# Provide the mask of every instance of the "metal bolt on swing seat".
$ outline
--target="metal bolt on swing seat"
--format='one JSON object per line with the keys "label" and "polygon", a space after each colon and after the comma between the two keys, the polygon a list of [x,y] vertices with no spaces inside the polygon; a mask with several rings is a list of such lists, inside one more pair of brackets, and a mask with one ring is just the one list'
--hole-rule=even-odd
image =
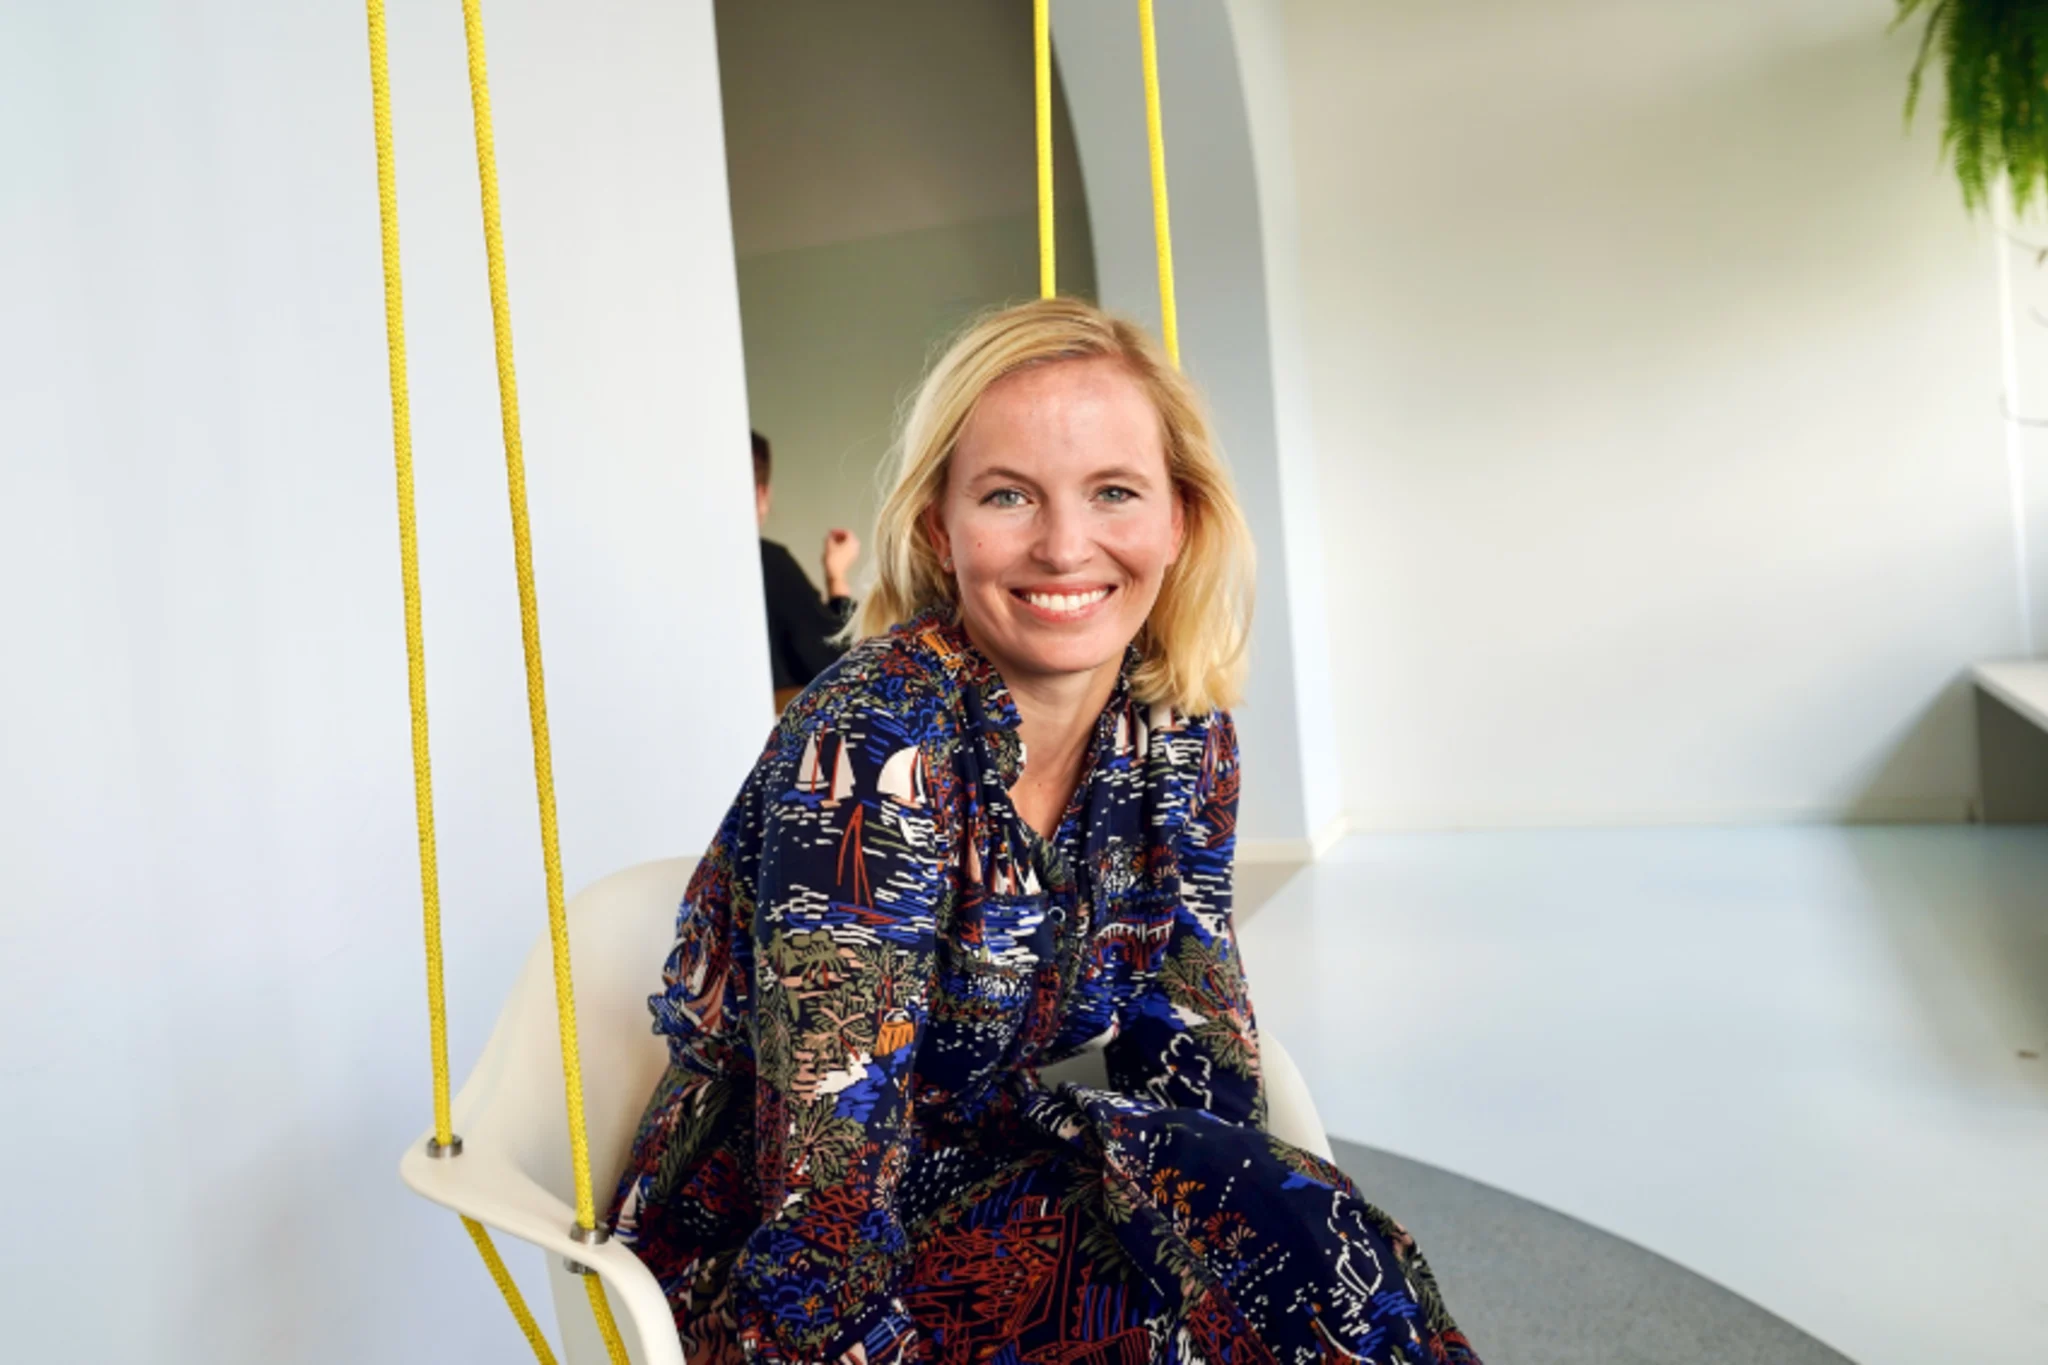
{"label": "metal bolt on swing seat", "polygon": [[[610,1240],[611,1230],[602,1223],[593,1228],[585,1228],[580,1223],[572,1225],[569,1231],[570,1238],[580,1244],[590,1246],[602,1245]],[[568,1273],[579,1275],[591,1275],[596,1273],[593,1268],[565,1256],[563,1263]]]}
{"label": "metal bolt on swing seat", "polygon": [[459,1157],[463,1152],[463,1140],[459,1134],[451,1134],[450,1141],[445,1145],[436,1137],[429,1136],[426,1146],[427,1155],[432,1158],[439,1159]]}

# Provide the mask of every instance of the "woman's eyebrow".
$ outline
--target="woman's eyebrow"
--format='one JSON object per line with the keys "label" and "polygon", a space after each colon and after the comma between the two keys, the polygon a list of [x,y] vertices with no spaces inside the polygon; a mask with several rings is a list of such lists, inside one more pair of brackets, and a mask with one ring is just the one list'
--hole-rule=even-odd
{"label": "woman's eyebrow", "polygon": [[1153,476],[1145,471],[1135,467],[1117,465],[1096,472],[1090,477],[1097,481],[1114,481],[1128,483],[1148,484],[1155,481]]}
{"label": "woman's eyebrow", "polygon": [[995,466],[983,470],[973,476],[971,483],[980,484],[991,480],[1026,484],[1036,487],[1038,482],[1030,475],[1018,470],[1004,466]]}
{"label": "woman's eyebrow", "polygon": [[[1136,466],[1116,465],[1093,471],[1085,477],[1087,482],[1112,481],[1131,483],[1151,483],[1154,477]],[[1035,486],[1040,482],[1032,475],[1007,466],[994,466],[979,472],[970,479],[970,483],[978,484],[991,480],[1020,483]]]}

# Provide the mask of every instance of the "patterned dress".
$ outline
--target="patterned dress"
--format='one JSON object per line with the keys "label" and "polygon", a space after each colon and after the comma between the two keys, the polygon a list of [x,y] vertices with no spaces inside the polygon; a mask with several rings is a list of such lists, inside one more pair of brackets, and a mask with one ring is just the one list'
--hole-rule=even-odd
{"label": "patterned dress", "polygon": [[[649,1002],[673,1059],[649,1104],[614,1205],[614,1226],[667,1290],[690,1365],[761,1361],[1104,1365],[1474,1361],[1411,1239],[1331,1165],[1263,1134],[1257,1036],[1228,913],[1239,774],[1235,732],[1226,713],[1193,718],[1136,702],[1122,681],[1101,716],[1073,798],[1050,842],[1019,818],[1007,794],[1023,764],[1016,708],[996,671],[953,622],[927,615],[856,647],[791,705],[688,888],[663,992]],[[1105,1050],[1109,1089],[1042,1084],[1038,1069],[1089,1047]]]}

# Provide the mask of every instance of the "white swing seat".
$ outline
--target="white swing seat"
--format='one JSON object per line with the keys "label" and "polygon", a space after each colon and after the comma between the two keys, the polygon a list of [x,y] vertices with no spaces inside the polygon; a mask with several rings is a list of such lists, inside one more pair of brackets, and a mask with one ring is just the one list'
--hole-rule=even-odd
{"label": "white swing seat", "polygon": [[[615,1241],[589,1247],[573,1241],[573,1185],[549,940],[542,932],[502,1008],[490,1038],[452,1104],[453,1128],[464,1144],[459,1158],[429,1156],[430,1129],[405,1151],[399,1174],[415,1194],[546,1251],[565,1360],[571,1365],[599,1365],[607,1359],[579,1279],[562,1264],[572,1259],[599,1274],[635,1365],[685,1365],[669,1305],[655,1277],[636,1256]],[[660,971],[673,941],[676,914],[697,859],[679,858],[641,864],[610,875],[571,898],[568,911],[593,1189],[602,1214],[623,1169],[640,1117],[668,1058],[666,1040],[652,1032],[645,1000],[661,987]],[[1304,1081],[1276,1038],[1262,1032],[1260,1050],[1269,1103],[1268,1130],[1296,1146],[1328,1158],[1330,1147]],[[1046,1070],[1048,1079],[1102,1082],[1099,1051]]]}

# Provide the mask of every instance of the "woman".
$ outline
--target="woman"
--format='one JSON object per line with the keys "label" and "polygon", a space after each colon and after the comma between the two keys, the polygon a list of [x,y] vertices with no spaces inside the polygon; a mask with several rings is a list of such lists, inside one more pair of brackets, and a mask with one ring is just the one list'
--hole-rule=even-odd
{"label": "woman", "polygon": [[[1003,310],[968,328],[928,377],[906,421],[895,485],[877,521],[878,582],[856,622],[861,641],[789,707],[689,888],[663,992],[650,1002],[673,1059],[651,1101],[618,1195],[614,1224],[668,1290],[691,1365],[736,1361],[1238,1362],[1473,1361],[1409,1237],[1325,1162],[1263,1135],[1257,1037],[1229,917],[1239,757],[1227,706],[1243,665],[1250,604],[1250,540],[1192,389],[1136,328],[1071,299]],[[1105,1050],[1109,1090],[1041,1084],[1038,1069],[1090,1047]]]}

